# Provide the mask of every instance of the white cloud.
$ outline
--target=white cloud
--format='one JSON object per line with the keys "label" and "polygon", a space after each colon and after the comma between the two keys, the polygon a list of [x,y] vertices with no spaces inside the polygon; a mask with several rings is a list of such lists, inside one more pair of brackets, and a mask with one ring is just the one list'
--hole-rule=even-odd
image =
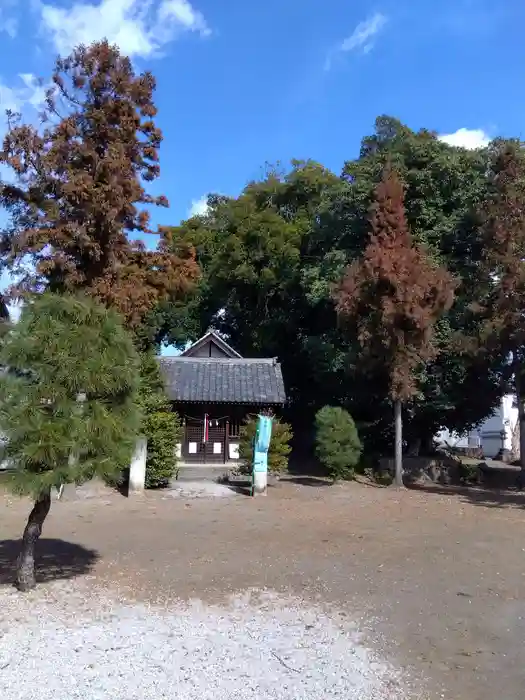
{"label": "white cloud", "polygon": [[35,109],[41,109],[45,102],[46,94],[46,86],[34,75],[30,73],[22,73],[18,75],[26,87],[19,91],[20,98],[24,104],[28,104]]}
{"label": "white cloud", "polygon": [[23,73],[18,76],[22,84],[14,87],[9,86],[0,82],[0,137],[3,137],[6,126],[5,111],[9,110],[16,112],[24,113],[29,108],[34,111],[38,111],[44,104],[46,89],[34,75],[29,73]]}
{"label": "white cloud", "polygon": [[15,38],[18,30],[18,20],[10,14],[16,7],[16,0],[1,0],[0,15],[0,32],[4,32],[11,38]]}
{"label": "white cloud", "polygon": [[3,113],[6,110],[17,111],[20,107],[20,100],[16,90],[4,84],[0,84],[0,107]]}
{"label": "white cloud", "polygon": [[39,6],[42,33],[50,39],[60,54],[68,54],[76,46],[107,38],[111,44],[117,44],[123,52],[131,57],[152,57],[183,32],[194,32],[207,37],[211,32],[203,15],[192,6],[189,0],[100,0],[92,3],[77,2],[68,8],[48,3],[41,2]]}
{"label": "white cloud", "polygon": [[18,28],[18,22],[16,18],[10,17],[3,18],[3,16],[0,20],[0,30],[6,33],[9,37],[13,39],[17,36]]}
{"label": "white cloud", "polygon": [[375,13],[372,17],[358,24],[352,34],[344,40],[341,46],[341,51],[345,52],[361,48],[365,51],[372,49],[372,40],[384,26],[387,21],[386,16],[380,13]]}
{"label": "white cloud", "polygon": [[346,38],[336,47],[330,51],[325,63],[325,70],[329,70],[332,66],[335,56],[341,53],[345,53],[353,51],[360,51],[365,54],[370,52],[374,45],[377,34],[383,29],[387,22],[387,16],[377,11],[375,14],[357,25],[351,35]]}
{"label": "white cloud", "polygon": [[487,147],[491,140],[488,134],[483,129],[474,129],[460,128],[454,133],[439,135],[438,139],[452,146],[471,150]]}
{"label": "white cloud", "polygon": [[197,200],[192,200],[190,208],[188,214],[189,217],[198,216],[202,216],[206,215],[208,211],[207,196],[204,196]]}

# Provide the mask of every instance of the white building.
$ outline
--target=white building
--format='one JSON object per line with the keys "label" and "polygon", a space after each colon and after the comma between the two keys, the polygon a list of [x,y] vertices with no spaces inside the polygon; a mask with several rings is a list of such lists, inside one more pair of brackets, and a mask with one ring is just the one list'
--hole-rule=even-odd
{"label": "white building", "polygon": [[499,407],[494,411],[493,415],[488,418],[475,430],[465,435],[459,435],[446,430],[440,431],[436,437],[438,443],[460,448],[473,447],[482,447],[484,457],[494,458],[502,449],[517,455],[519,449],[519,442],[517,438],[518,409],[514,395],[509,394],[502,397]]}

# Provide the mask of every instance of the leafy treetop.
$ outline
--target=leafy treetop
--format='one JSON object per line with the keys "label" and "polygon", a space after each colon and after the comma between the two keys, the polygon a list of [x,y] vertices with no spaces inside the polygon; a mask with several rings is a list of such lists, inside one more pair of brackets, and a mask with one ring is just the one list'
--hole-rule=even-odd
{"label": "leafy treetop", "polygon": [[496,142],[492,145],[489,175],[489,192],[481,210],[483,243],[483,269],[485,277],[485,294],[477,308],[485,319],[483,341],[495,342],[509,352],[521,352],[525,342],[525,321],[523,315],[523,307],[525,300],[525,155],[522,142],[509,140]]}
{"label": "leafy treetop", "polygon": [[434,330],[435,322],[453,303],[454,281],[450,274],[432,263],[421,248],[413,244],[405,219],[403,186],[395,172],[386,167],[382,180],[376,188],[376,200],[372,208],[370,221],[371,229],[370,239],[362,259],[351,264],[337,294],[338,313],[355,330],[358,341],[367,357],[377,364],[388,366],[391,399],[405,401],[417,393],[416,371],[437,355]]}
{"label": "leafy treetop", "polygon": [[190,248],[181,249],[178,255],[168,251],[162,239],[158,251],[147,251],[141,241],[130,242],[127,235],[151,233],[148,212],[137,204],[168,206],[166,197],[148,195],[143,185],[159,176],[158,150],[163,136],[153,121],[157,111],[153,101],[155,81],[151,73],[135,74],[131,61],[104,40],[88,47],[80,46],[69,57],[57,59],[47,95],[42,130],[22,123],[18,115],[8,113],[9,126],[0,155],[0,163],[13,170],[14,182],[4,182],[0,189],[0,201],[11,216],[10,224],[4,229],[0,248],[3,265],[20,278],[11,290],[13,297],[45,289],[55,292],[82,290],[122,313],[132,327],[138,325],[146,312],[169,293],[185,290],[197,276],[198,270]]}
{"label": "leafy treetop", "polygon": [[334,480],[353,477],[353,469],[357,466],[362,452],[362,448],[357,429],[353,420],[349,413],[340,407],[325,406],[318,411],[315,418],[316,436],[316,454],[322,464]]}
{"label": "leafy treetop", "polygon": [[0,427],[7,440],[7,455],[15,467],[14,484],[17,491],[37,497],[62,483],[82,483],[97,475],[110,478],[127,466],[140,426],[140,414],[136,402],[139,362],[132,340],[116,314],[90,299],[46,293],[25,304],[19,321],[7,336],[3,344],[1,362],[9,370],[2,375],[0,385]]}

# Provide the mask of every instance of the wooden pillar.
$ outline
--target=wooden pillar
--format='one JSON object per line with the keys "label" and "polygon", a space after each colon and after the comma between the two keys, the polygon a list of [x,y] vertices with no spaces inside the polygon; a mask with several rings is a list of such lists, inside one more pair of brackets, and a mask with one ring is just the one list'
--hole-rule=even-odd
{"label": "wooden pillar", "polygon": [[229,458],[229,419],[226,419],[225,426],[224,452],[224,464]]}

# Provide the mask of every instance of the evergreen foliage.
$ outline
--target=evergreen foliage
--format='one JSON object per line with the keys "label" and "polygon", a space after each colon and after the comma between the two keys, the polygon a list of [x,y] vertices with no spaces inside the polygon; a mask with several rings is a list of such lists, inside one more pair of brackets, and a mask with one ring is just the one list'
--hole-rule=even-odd
{"label": "evergreen foliage", "polygon": [[[279,474],[287,471],[288,467],[288,459],[291,451],[291,447],[290,443],[293,437],[291,426],[273,416],[271,440],[268,453],[268,469],[270,473]],[[249,469],[253,460],[253,442],[255,437],[257,421],[257,416],[249,416],[241,428],[239,454],[240,458],[246,469]]]}
{"label": "evergreen foliage", "polygon": [[32,496],[35,501],[24,531],[17,569],[17,586],[23,592],[36,586],[34,549],[51,506],[51,489],[70,483],[80,484],[96,476],[113,481],[128,466],[140,430],[141,416],[136,400],[139,371],[138,357],[132,341],[115,312],[107,309],[92,299],[47,293],[30,299],[24,306],[20,320],[5,337],[0,354],[0,362],[5,369],[0,376],[0,431],[7,441],[6,456],[13,469],[9,484],[15,492]]}
{"label": "evergreen foliage", "polygon": [[352,343],[338,323],[333,294],[348,265],[362,257],[370,236],[370,209],[386,164],[390,162],[403,181],[406,222],[415,245],[422,247],[430,263],[447,269],[458,282],[453,307],[436,322],[434,332],[440,355],[426,361],[417,374],[417,392],[404,405],[404,433],[411,452],[431,449],[433,436],[444,426],[460,433],[471,429],[490,415],[507,389],[504,379],[506,356],[494,346],[490,353],[466,354],[460,338],[479,334],[481,321],[471,310],[472,302],[480,299],[480,268],[483,255],[483,238],[477,209],[487,194],[490,149],[468,150],[447,145],[429,130],[413,131],[392,117],[378,117],[373,135],[363,138],[360,156],[346,162],[340,177],[314,161],[294,162],[286,171],[273,169],[246,187],[237,197],[209,196],[206,217],[193,217],[166,233],[173,251],[194,242],[202,276],[189,303],[165,301],[149,319],[151,337],[179,344],[199,337],[212,325],[227,335],[236,349],[246,357],[278,357],[282,367],[289,400],[283,417],[303,436],[313,435],[312,425],[317,410],[328,404],[344,406],[360,425],[360,436],[369,452],[390,449],[393,439],[388,377],[378,366],[364,374],[361,348],[355,336]]}
{"label": "evergreen foliage", "polygon": [[148,440],[147,451],[146,478],[145,482],[146,488],[153,488],[166,487],[177,472],[177,458],[175,452],[176,444],[181,441],[182,435],[181,423],[177,413],[172,411],[156,411],[146,415],[144,419],[144,432]]}
{"label": "evergreen foliage", "polygon": [[340,407],[325,406],[317,412],[315,420],[316,434],[316,455],[334,481],[341,479],[351,479],[354,475],[354,469],[358,463],[362,452],[362,447],[354,421],[348,412]]}
{"label": "evergreen foliage", "polygon": [[483,356],[491,349],[495,348],[505,353],[510,360],[508,365],[517,398],[519,417],[521,484],[525,486],[525,324],[523,312],[525,304],[525,151],[524,144],[517,140],[495,140],[490,149],[489,188],[487,197],[480,209],[481,229],[484,255],[479,277],[482,281],[480,298],[474,308],[483,322],[481,337],[474,347],[474,354]]}
{"label": "evergreen foliage", "polygon": [[142,431],[147,440],[146,488],[157,488],[166,486],[177,471],[176,444],[182,441],[182,428],[180,419],[177,413],[173,411],[170,403],[165,394],[158,363],[153,353],[144,353],[141,357],[141,378],[139,394],[139,401],[143,414],[143,422]]}
{"label": "evergreen foliage", "polygon": [[13,467],[13,488],[18,492],[38,497],[42,492],[67,483],[82,483],[96,476],[111,477],[128,465],[140,425],[140,412],[136,403],[138,376],[138,358],[131,339],[116,314],[92,300],[45,293],[25,305],[20,319],[5,339],[2,350],[2,365],[9,368],[0,379],[0,428],[7,438],[7,456]]}

